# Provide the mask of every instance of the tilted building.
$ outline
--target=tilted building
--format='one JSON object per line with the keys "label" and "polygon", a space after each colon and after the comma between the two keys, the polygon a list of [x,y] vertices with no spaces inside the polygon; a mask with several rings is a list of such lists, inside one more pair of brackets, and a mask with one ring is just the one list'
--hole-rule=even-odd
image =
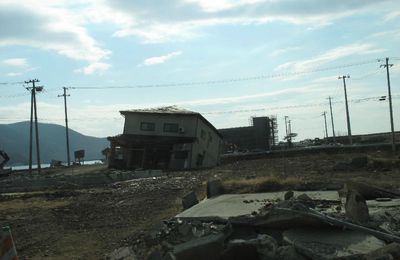
{"label": "tilted building", "polygon": [[112,137],[107,137],[111,145],[109,163],[109,167],[115,168],[136,169],[140,168],[145,169],[187,169],[211,167],[215,166],[219,163],[222,141],[221,136],[215,127],[199,113],[178,108],[174,106],[160,108],[119,111],[125,118],[123,134]]}

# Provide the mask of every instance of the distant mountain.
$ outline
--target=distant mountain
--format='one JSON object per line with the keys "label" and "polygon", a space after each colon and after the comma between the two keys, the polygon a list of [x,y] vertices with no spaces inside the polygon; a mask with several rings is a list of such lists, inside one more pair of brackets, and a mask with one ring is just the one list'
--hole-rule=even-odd
{"label": "distant mountain", "polygon": [[[29,131],[30,125],[28,121],[9,124],[0,124],[0,150],[6,151],[10,158],[9,164],[27,164],[29,160]],[[38,124],[39,132],[40,155],[42,163],[49,163],[52,159],[66,161],[66,144],[65,127],[60,125],[52,124],[40,123]],[[90,160],[103,158],[101,151],[110,145],[106,138],[101,138],[86,136],[80,133],[70,129],[69,132],[70,148],[71,160],[74,161],[74,151],[82,149],[85,150],[85,160]],[[35,133],[33,127],[33,162],[36,163],[36,154]]]}

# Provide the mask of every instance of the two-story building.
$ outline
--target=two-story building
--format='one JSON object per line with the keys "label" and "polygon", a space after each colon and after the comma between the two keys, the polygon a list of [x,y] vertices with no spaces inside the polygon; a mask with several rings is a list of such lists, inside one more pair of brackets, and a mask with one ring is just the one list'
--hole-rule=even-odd
{"label": "two-story building", "polygon": [[199,113],[177,108],[173,106],[151,109],[140,109],[121,111],[120,112],[125,118],[123,134],[112,137],[107,137],[111,145],[109,163],[109,167],[113,168],[136,169],[140,168],[145,169],[187,169],[211,167],[215,166],[219,163],[222,140],[221,136],[216,128]]}

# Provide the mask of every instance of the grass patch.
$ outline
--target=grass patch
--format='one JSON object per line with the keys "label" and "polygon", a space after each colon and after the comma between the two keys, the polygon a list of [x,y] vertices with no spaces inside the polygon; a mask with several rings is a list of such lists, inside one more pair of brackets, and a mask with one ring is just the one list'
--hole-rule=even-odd
{"label": "grass patch", "polygon": [[297,186],[304,182],[301,178],[295,177],[282,178],[271,176],[266,176],[262,177],[250,179],[242,179],[226,180],[222,182],[223,188],[225,193],[252,193],[274,191],[287,190],[292,189]]}

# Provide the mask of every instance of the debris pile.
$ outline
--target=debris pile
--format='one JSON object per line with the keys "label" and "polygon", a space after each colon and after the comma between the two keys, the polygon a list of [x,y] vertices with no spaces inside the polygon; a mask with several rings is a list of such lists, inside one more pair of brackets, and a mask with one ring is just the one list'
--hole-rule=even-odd
{"label": "debris pile", "polygon": [[[346,196],[342,199],[333,199],[332,193],[326,192],[320,199],[316,198],[317,192],[307,192],[301,193],[294,191],[276,193],[224,195],[209,198],[189,208],[174,218],[164,222],[135,240],[130,247],[120,249],[116,252],[132,252],[126,256],[117,258],[110,254],[108,259],[205,259],[209,260],[248,259],[383,259],[400,259],[400,199],[392,198],[388,199],[376,198],[366,201],[361,192],[352,189],[346,191]],[[232,210],[229,204],[249,211],[248,214],[238,214],[243,211]],[[380,193],[373,186],[368,189]],[[213,207],[220,209],[220,213],[213,211]],[[353,184],[345,187],[354,187]],[[196,196],[190,193],[189,197]],[[257,207],[257,211],[251,208]]]}

